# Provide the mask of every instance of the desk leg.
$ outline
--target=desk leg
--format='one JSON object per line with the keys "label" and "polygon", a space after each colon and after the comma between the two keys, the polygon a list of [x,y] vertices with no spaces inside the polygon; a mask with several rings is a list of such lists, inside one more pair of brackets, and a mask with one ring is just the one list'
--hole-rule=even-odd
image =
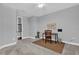
{"label": "desk leg", "polygon": [[58,34],[55,34],[55,43],[59,42],[58,41]]}
{"label": "desk leg", "polygon": [[55,44],[57,41],[56,35],[55,34]]}

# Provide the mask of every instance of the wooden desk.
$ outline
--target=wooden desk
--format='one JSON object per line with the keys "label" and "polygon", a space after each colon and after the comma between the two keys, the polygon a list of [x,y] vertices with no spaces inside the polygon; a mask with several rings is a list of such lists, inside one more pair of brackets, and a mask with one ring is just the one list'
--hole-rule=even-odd
{"label": "wooden desk", "polygon": [[44,33],[45,35],[44,43],[45,42],[46,44],[46,40],[49,40],[50,44],[52,41],[52,35],[56,36],[55,37],[55,42],[58,42],[58,33],[52,33],[49,29],[48,32],[43,33],[42,37],[44,38]]}

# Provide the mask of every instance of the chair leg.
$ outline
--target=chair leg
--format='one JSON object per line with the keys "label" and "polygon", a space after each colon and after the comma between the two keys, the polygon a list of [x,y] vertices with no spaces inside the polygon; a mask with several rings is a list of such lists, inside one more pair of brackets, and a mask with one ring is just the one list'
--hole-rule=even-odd
{"label": "chair leg", "polygon": [[52,43],[51,39],[50,38],[50,43]]}
{"label": "chair leg", "polygon": [[57,39],[55,34],[55,43],[57,43]]}
{"label": "chair leg", "polygon": [[44,38],[44,43],[46,43],[45,40]]}

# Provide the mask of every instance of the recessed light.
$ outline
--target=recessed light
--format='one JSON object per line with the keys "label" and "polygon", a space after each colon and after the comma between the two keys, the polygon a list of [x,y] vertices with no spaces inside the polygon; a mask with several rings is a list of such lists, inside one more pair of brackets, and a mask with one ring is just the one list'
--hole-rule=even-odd
{"label": "recessed light", "polygon": [[41,3],[37,5],[38,8],[42,8],[46,5],[43,3]]}

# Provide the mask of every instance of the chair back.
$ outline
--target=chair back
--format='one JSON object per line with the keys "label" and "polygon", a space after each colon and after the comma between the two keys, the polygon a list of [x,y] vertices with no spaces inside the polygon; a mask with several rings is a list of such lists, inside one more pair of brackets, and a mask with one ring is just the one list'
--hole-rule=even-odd
{"label": "chair back", "polygon": [[51,36],[52,34],[52,30],[45,30],[45,36]]}

